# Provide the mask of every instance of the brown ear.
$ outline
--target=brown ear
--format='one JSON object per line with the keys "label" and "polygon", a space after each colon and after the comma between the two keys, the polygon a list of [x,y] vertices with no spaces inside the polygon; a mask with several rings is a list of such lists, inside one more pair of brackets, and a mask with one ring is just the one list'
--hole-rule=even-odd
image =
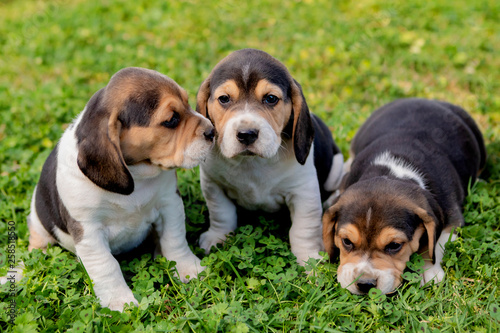
{"label": "brown ear", "polygon": [[97,92],[89,101],[76,130],[76,135],[78,142],[78,165],[81,171],[94,183],[98,186],[106,190],[117,193],[127,195],[133,192],[134,188],[134,182],[124,160],[121,150],[119,137],[121,129],[121,124],[118,120],[118,112],[112,112],[105,104],[104,100],[105,88]]}
{"label": "brown ear", "polygon": [[338,204],[334,204],[324,213],[322,221],[323,225],[323,240],[326,252],[330,255],[330,261],[339,256],[339,249],[336,247],[334,239],[336,230],[336,225],[338,220],[338,216],[340,205]]}
{"label": "brown ear", "polygon": [[294,146],[294,150],[297,161],[302,165],[304,164],[309,154],[314,136],[314,130],[309,110],[300,85],[297,81],[293,80],[292,89],[292,110],[294,118],[293,121],[293,135],[292,135]]}
{"label": "brown ear", "polygon": [[435,263],[435,246],[437,239],[437,234],[438,230],[439,222],[437,218],[433,212],[429,212],[425,209],[420,207],[413,208],[413,212],[422,220],[427,233],[428,239],[428,254],[431,259],[433,264]]}
{"label": "brown ear", "polygon": [[201,85],[198,91],[197,96],[196,111],[203,115],[205,117],[209,119],[208,111],[207,106],[208,100],[210,97],[210,77],[211,79],[210,75]]}

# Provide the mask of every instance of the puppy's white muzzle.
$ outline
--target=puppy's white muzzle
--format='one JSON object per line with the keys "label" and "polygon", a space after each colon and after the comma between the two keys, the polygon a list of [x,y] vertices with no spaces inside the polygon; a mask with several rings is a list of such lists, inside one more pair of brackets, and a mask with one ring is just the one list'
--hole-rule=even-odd
{"label": "puppy's white muzzle", "polygon": [[254,114],[243,114],[234,117],[227,122],[221,138],[220,147],[222,153],[225,157],[230,158],[240,154],[257,155],[264,158],[269,158],[277,154],[281,141],[280,137],[275,132],[272,127],[265,119]]}
{"label": "puppy's white muzzle", "polygon": [[382,270],[374,268],[367,257],[356,264],[352,263],[347,263],[339,267],[338,276],[338,280],[343,288],[346,288],[354,294],[366,294],[372,288],[380,289],[382,293],[386,294],[394,290],[396,281],[395,277],[393,274],[393,270],[389,269]]}

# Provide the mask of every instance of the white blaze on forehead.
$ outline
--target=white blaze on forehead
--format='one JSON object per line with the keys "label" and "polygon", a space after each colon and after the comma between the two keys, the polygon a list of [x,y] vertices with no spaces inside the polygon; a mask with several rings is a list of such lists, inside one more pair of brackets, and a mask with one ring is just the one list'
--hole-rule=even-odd
{"label": "white blaze on forehead", "polygon": [[425,181],[423,176],[418,169],[413,166],[407,162],[403,160],[392,155],[389,151],[385,151],[385,152],[376,157],[372,164],[375,165],[384,166],[390,169],[391,174],[398,178],[403,179],[410,179],[415,181],[422,189],[426,189]]}
{"label": "white blaze on forehead", "polygon": [[371,220],[372,212],[372,208],[370,207],[367,212],[366,217],[366,223],[368,229]]}
{"label": "white blaze on forehead", "polygon": [[247,64],[243,66],[242,71],[242,77],[244,82],[246,83],[248,80],[250,72],[249,70],[250,68],[250,63],[247,63]]}

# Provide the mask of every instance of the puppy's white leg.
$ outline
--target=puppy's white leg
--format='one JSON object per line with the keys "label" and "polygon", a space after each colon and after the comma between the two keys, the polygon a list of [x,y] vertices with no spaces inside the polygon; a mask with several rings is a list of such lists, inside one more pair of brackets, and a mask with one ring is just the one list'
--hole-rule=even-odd
{"label": "puppy's white leg", "polygon": [[82,240],[75,245],[76,251],[94,285],[94,292],[99,299],[101,306],[110,308],[112,310],[123,311],[124,305],[131,302],[138,306],[138,303],[129,287],[127,286],[118,263],[111,253],[109,247],[106,237],[101,230],[90,230],[85,228],[85,233]]}
{"label": "puppy's white leg", "polygon": [[350,172],[351,166],[354,159],[354,154],[351,152],[350,156],[347,161],[343,164],[343,174]]}
{"label": "puppy's white leg", "polygon": [[340,196],[340,190],[335,190],[323,204],[323,209],[326,210],[333,205],[334,201]]}
{"label": "puppy's white leg", "polygon": [[204,269],[200,264],[200,259],[194,255],[188,245],[186,238],[185,216],[182,198],[178,195],[172,195],[161,209],[162,219],[155,224],[160,240],[161,252],[167,259],[176,262],[176,267],[179,277],[182,282],[186,282],[190,279],[194,278]]}
{"label": "puppy's white leg", "polygon": [[319,251],[323,251],[324,249],[322,238],[322,211],[319,187],[313,187],[307,188],[302,188],[298,191],[290,196],[287,204],[290,210],[292,222],[292,226],[289,234],[292,253],[297,257],[297,262],[302,266],[310,258],[320,259]]}
{"label": "puppy's white leg", "polygon": [[[450,230],[443,230],[435,245],[435,264],[427,260],[424,266],[423,280],[422,283],[426,283],[432,280],[436,283],[438,283],[442,281],[445,275],[445,273],[441,266],[441,262],[443,258],[445,249],[445,244],[449,241],[447,240],[453,241],[456,239],[456,235],[451,233]],[[450,240],[450,233],[452,238]]]}
{"label": "puppy's white leg", "polygon": [[324,185],[325,190],[333,192],[329,197],[323,204],[323,209],[325,210],[329,208],[333,203],[340,195],[340,190],[339,190],[343,177],[345,174],[344,167],[345,169],[344,159],[342,154],[338,153],[333,157],[332,166],[328,177]]}
{"label": "puppy's white leg", "polygon": [[232,201],[228,198],[220,187],[216,184],[204,177],[202,171],[201,176],[201,187],[208,206],[210,221],[210,228],[200,236],[200,247],[204,249],[206,253],[209,253],[211,247],[224,242],[227,234],[235,230],[237,226],[237,218],[236,207]]}
{"label": "puppy's white leg", "polygon": [[334,155],[332,162],[332,166],[326,181],[325,180],[324,189],[331,192],[333,192],[339,188],[344,174],[344,161],[342,153],[337,153],[339,154]]}

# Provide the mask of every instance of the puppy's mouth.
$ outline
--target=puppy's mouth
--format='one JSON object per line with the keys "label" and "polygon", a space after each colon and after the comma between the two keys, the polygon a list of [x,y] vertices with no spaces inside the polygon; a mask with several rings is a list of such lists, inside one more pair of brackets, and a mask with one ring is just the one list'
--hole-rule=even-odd
{"label": "puppy's mouth", "polygon": [[256,156],[257,154],[247,149],[244,150],[238,155],[243,156]]}

